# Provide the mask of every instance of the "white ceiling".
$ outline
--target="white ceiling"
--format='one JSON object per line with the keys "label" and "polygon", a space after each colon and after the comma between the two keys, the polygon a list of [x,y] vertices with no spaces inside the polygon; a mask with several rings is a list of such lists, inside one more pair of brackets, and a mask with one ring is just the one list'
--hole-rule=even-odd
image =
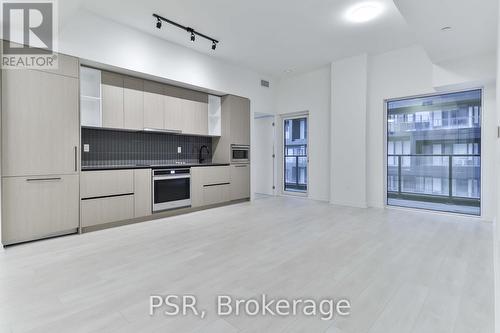
{"label": "white ceiling", "polygon": [[[375,21],[363,24],[353,24],[345,21],[344,14],[348,8],[360,0],[309,0],[305,1],[287,0],[158,0],[126,1],[122,0],[83,0],[83,7],[97,14],[162,38],[255,70],[278,77],[288,69],[300,72],[322,66],[336,59],[365,52],[376,53],[415,44],[414,35],[408,28],[404,20],[391,0],[376,0],[382,3],[385,9],[383,14]],[[156,29],[152,13],[157,13],[165,17],[196,29],[221,41],[215,53],[210,48],[211,44],[207,41],[199,39],[194,43],[190,42],[188,33],[167,24],[160,30]]]}
{"label": "white ceiling", "polygon": [[[420,44],[424,46],[431,59],[435,62],[491,52],[496,50],[497,42],[498,0],[394,0],[401,13],[414,31]],[[449,25],[453,29],[444,33],[440,29]]]}
{"label": "white ceiling", "polygon": [[[378,53],[416,44],[423,45],[433,60],[438,61],[475,53],[484,53],[496,47],[497,0],[369,0],[380,2],[384,7],[384,13],[373,21],[361,24],[348,23],[343,16],[349,7],[365,0],[309,0],[305,1],[291,0],[144,0],[64,0],[61,8],[72,2],[103,17],[170,41],[236,64],[250,68],[262,73],[280,77],[289,69],[296,73],[317,68],[337,59],[362,53]],[[198,37],[195,43],[190,42],[188,33],[167,24],[160,30],[155,28],[154,12],[211,36],[221,41],[216,51],[211,51],[211,43]],[[453,31],[444,34],[439,30],[444,26],[453,26]]]}

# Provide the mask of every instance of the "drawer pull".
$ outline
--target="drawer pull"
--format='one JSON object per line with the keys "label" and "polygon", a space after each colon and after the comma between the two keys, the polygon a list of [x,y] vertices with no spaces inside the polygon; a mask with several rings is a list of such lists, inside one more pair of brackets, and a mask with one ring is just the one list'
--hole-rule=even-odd
{"label": "drawer pull", "polygon": [[44,181],[59,181],[63,179],[60,177],[54,177],[52,178],[30,178],[25,181],[29,182]]}
{"label": "drawer pull", "polygon": [[75,172],[79,171],[78,170],[78,148],[76,145],[74,148],[74,162]]}
{"label": "drawer pull", "polygon": [[241,168],[245,168],[249,165],[237,165],[234,167]]}
{"label": "drawer pull", "polygon": [[230,183],[228,182],[224,183],[211,184],[203,185],[203,187],[210,187],[217,186],[230,185]]}

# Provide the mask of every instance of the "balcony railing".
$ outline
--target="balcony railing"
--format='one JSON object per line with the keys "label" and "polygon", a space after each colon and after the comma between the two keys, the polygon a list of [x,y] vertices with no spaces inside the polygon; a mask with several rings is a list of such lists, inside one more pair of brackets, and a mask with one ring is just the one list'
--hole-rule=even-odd
{"label": "balcony railing", "polygon": [[388,155],[387,166],[387,186],[388,198],[402,199],[426,202],[442,203],[480,207],[480,178],[481,172],[480,155]]}
{"label": "balcony railing", "polygon": [[285,164],[284,168],[285,176],[285,190],[298,191],[303,192],[307,191],[307,155],[285,155]]}
{"label": "balcony railing", "polygon": [[436,129],[448,129],[471,128],[480,127],[480,116],[473,116],[471,117],[456,117],[449,119],[432,119],[417,121],[408,122],[408,121],[393,120],[389,120],[388,125],[388,130],[392,133],[408,131],[414,131]]}

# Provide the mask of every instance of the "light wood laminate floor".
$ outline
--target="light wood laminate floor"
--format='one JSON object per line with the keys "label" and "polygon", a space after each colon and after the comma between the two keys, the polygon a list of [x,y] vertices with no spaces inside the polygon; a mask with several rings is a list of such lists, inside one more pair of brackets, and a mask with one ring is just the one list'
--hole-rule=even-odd
{"label": "light wood laminate floor", "polygon": [[[53,239],[7,248],[0,256],[0,332],[317,332],[427,332],[494,332],[494,295],[492,225],[478,220],[425,213],[388,210],[346,208],[302,199],[286,198],[268,198],[171,218],[96,232]],[[326,321],[302,316],[281,318],[267,316],[218,318],[215,314],[215,295],[226,294],[242,297],[258,296],[264,293],[272,297],[300,298],[346,297],[352,302],[352,316]],[[207,318],[181,317],[169,318],[162,315],[149,316],[149,295],[184,294],[197,295],[201,308],[208,310]]]}

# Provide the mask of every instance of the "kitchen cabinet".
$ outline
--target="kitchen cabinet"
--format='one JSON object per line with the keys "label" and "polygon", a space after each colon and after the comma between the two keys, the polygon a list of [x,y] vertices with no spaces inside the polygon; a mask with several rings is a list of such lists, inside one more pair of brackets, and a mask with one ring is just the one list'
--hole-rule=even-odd
{"label": "kitchen cabinet", "polygon": [[230,130],[231,144],[244,145],[250,145],[250,101],[245,98],[234,96],[229,96],[230,102]]}
{"label": "kitchen cabinet", "polygon": [[142,80],[130,77],[124,77],[124,94],[123,98],[124,114],[124,128],[129,129],[142,130],[144,127],[144,81]]}
{"label": "kitchen cabinet", "polygon": [[36,70],[2,70],[2,176],[58,175],[75,173],[78,169],[79,135],[79,115],[78,111],[79,97],[78,79],[73,77],[58,75]]}
{"label": "kitchen cabinet", "polygon": [[148,216],[152,214],[152,178],[151,169],[135,169],[134,172],[134,207],[135,205],[134,216],[137,217],[141,217]]}
{"label": "kitchen cabinet", "polygon": [[116,195],[133,194],[134,192],[134,170],[129,169],[125,170],[115,170],[93,171],[86,171],[81,174],[80,185],[80,195],[82,199]]}
{"label": "kitchen cabinet", "polygon": [[198,207],[230,201],[230,183],[231,183],[229,166],[215,166],[211,167],[191,167],[191,195],[192,207]]}
{"label": "kitchen cabinet", "polygon": [[134,216],[134,196],[132,193],[131,195],[127,195],[94,199],[82,200],[81,205],[81,223],[82,227],[86,227],[105,224],[117,221],[132,219]]}
{"label": "kitchen cabinet", "polygon": [[113,128],[124,129],[124,76],[117,74],[103,71],[101,76],[102,82],[102,126],[105,128]]}
{"label": "kitchen cabinet", "polygon": [[203,204],[205,206],[218,204],[230,201],[231,200],[230,195],[230,190],[231,186],[227,182],[227,184],[204,185],[203,190],[202,188]]}
{"label": "kitchen cabinet", "polygon": [[236,165],[231,165],[231,200],[238,200],[250,198],[250,164],[240,164]]}
{"label": "kitchen cabinet", "polygon": [[185,129],[186,120],[184,117],[182,110],[182,106],[183,100],[179,98],[171,96],[165,95],[164,98],[164,123],[163,128],[169,131],[183,132]]}
{"label": "kitchen cabinet", "polygon": [[82,126],[95,127],[102,127],[102,118],[101,105],[102,101],[101,94],[101,71],[97,69],[82,66],[80,69],[80,121]]}
{"label": "kitchen cabinet", "polygon": [[52,175],[31,177],[10,177],[2,179],[2,243],[5,245],[63,234],[76,232],[79,225],[79,217],[78,174],[56,176]]}
{"label": "kitchen cabinet", "polygon": [[149,81],[144,81],[144,128],[151,129],[164,129],[165,123],[165,110],[164,85],[155,82]]}
{"label": "kitchen cabinet", "polygon": [[187,100],[182,100],[181,110],[184,120],[183,133],[186,133],[198,135],[208,135],[208,104],[202,102]]}

